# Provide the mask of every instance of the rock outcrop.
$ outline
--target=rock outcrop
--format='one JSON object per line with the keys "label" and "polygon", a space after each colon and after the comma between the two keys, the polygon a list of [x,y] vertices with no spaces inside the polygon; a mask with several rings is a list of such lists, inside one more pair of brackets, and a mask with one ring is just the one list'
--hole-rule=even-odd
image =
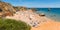
{"label": "rock outcrop", "polygon": [[44,15],[46,14],[43,13],[39,14],[39,16],[46,16]]}
{"label": "rock outcrop", "polygon": [[13,8],[17,11],[23,11],[27,10],[27,7],[19,6],[17,6]]}
{"label": "rock outcrop", "polygon": [[0,2],[0,16],[9,16],[13,15],[14,11],[15,13],[16,11],[11,4],[4,2]]}

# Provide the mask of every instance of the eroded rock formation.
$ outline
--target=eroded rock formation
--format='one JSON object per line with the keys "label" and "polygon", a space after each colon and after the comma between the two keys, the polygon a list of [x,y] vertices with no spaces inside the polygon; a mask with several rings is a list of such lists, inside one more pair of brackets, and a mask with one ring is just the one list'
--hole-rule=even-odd
{"label": "eroded rock formation", "polygon": [[14,11],[15,13],[16,11],[11,4],[4,2],[0,2],[0,16],[9,16],[13,15]]}

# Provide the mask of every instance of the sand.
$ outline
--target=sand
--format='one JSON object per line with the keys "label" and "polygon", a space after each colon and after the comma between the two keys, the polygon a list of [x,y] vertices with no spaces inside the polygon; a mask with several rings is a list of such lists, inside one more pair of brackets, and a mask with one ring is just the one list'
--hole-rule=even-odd
{"label": "sand", "polygon": [[12,19],[16,19],[18,22],[20,20],[25,22],[31,26],[31,30],[60,30],[60,22],[57,22],[44,16],[39,16],[39,14],[37,14],[31,10],[27,10],[25,11],[21,11],[15,12],[17,13],[13,15],[15,16],[7,16],[6,18]]}

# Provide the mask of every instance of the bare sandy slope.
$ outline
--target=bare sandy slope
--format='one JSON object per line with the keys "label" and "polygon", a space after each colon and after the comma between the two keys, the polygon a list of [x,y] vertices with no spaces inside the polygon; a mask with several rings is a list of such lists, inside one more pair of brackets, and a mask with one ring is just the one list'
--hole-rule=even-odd
{"label": "bare sandy slope", "polygon": [[31,25],[32,29],[31,27],[31,30],[60,30],[60,22],[56,22],[46,17],[39,16],[39,15],[30,10],[26,10],[28,11],[23,11],[15,12],[17,13],[13,15],[15,16],[9,16],[11,17],[7,16],[6,18],[19,20],[23,21],[30,25]]}

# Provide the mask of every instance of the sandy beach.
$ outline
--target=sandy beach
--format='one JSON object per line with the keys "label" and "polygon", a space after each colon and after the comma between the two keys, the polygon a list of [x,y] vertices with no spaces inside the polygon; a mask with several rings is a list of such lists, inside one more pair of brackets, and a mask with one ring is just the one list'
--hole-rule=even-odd
{"label": "sandy beach", "polygon": [[39,14],[37,14],[31,10],[27,10],[25,11],[19,11],[14,14],[14,16],[8,16],[5,18],[14,19],[15,19],[19,21],[20,20],[25,22],[31,26],[31,30],[60,30],[60,22],[57,22],[44,16],[39,16]]}

